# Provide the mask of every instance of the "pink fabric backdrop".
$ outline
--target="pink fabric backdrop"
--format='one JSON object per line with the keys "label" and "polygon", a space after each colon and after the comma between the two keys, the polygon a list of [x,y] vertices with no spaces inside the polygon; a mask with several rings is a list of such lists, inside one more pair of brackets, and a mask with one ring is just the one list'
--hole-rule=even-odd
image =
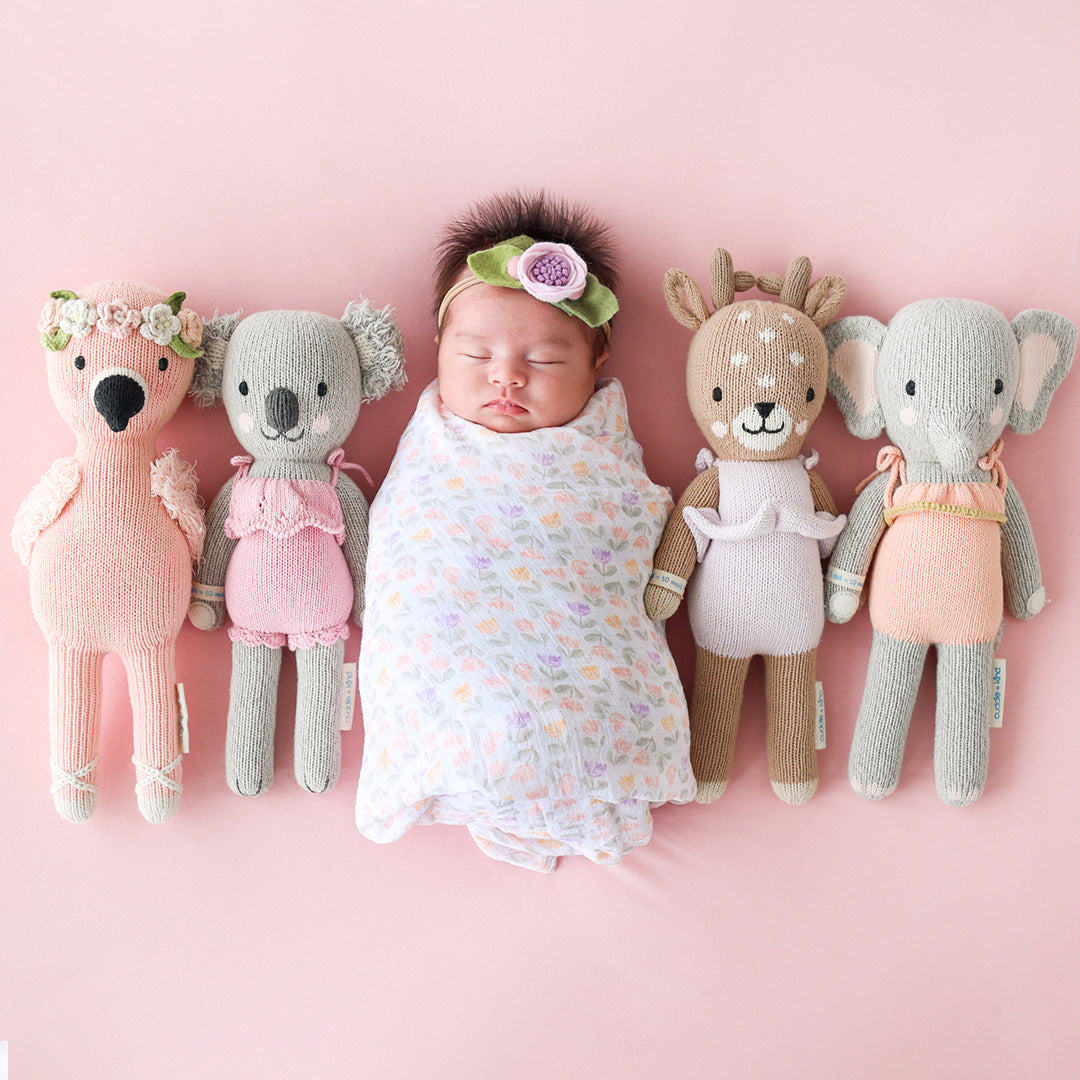
{"label": "pink fabric backdrop", "polygon": [[[49,800],[46,649],[30,614],[26,575],[12,552],[0,559],[4,698],[0,751],[0,1021],[15,1077],[523,1077],[1074,1077],[1077,1071],[1079,742],[1076,699],[1080,518],[1074,469],[1080,373],[1064,384],[1041,433],[1007,439],[1006,462],[1035,523],[1051,605],[1032,624],[1008,623],[1006,727],[992,735],[989,789],[977,805],[957,812],[938,802],[932,781],[932,684],[920,694],[900,790],[883,804],[864,804],[846,786],[846,758],[871,638],[866,615],[826,631],[821,654],[830,728],[818,796],[801,809],[780,804],[766,780],[760,669],[752,673],[730,790],[717,804],[659,810],[654,842],[613,870],[571,859],[548,879],[485,860],[462,830],[420,829],[385,849],[362,840],[351,821],[362,734],[346,735],[342,784],[323,798],[300,792],[291,776],[292,661],[285,664],[275,788],[252,802],[229,793],[222,773],[229,642],[185,627],[177,650],[194,728],[180,815],[151,828],[135,810],[126,689],[118,663],[107,664],[102,798],[88,826],[62,824]],[[0,33],[3,253],[0,341],[9,397],[0,521],[10,521],[21,497],[73,440],[50,403],[35,323],[47,292],[119,275],[186,292],[198,311],[302,307],[338,314],[357,292],[396,306],[409,348],[409,387],[364,411],[346,450],[381,480],[415,399],[434,371],[427,275],[437,225],[476,196],[516,185],[541,186],[590,201],[623,237],[626,287],[610,370],[626,382],[633,426],[654,477],[682,489],[700,442],[682,395],[687,332],[667,316],[659,281],[670,264],[704,279],[712,246],[723,242],[741,268],[778,271],[797,253],[849,281],[846,311],[884,318],[917,297],[964,294],[1015,312],[1039,305],[1078,319],[1079,7],[1069,0],[997,5],[951,0],[885,5],[642,3],[206,3],[172,5],[8,4]],[[217,492],[236,447],[223,412],[184,406],[165,437],[198,465],[204,492]],[[808,441],[843,507],[878,446],[849,438],[830,403]],[[688,630],[681,615],[670,632],[685,677],[691,676]]]}

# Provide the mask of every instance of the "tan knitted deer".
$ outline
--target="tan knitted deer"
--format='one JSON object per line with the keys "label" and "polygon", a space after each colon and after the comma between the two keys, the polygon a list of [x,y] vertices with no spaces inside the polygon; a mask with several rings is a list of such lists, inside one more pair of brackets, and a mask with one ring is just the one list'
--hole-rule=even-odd
{"label": "tan knitted deer", "polygon": [[[646,609],[652,618],[666,620],[676,611],[688,579],[689,616],[697,648],[695,682],[691,708],[691,760],[698,783],[698,802],[711,802],[722,794],[729,780],[745,679],[752,655],[764,655],[766,677],[769,776],[777,796],[793,805],[809,800],[818,785],[814,738],[816,651],[824,623],[821,559],[827,556],[844,523],[824,482],[812,469],[818,457],[800,455],[801,446],[825,399],[829,356],[820,330],[840,310],[845,290],[843,279],[830,275],[811,285],[811,264],[806,257],[794,259],[784,277],[734,272],[730,253],[718,247],[711,263],[712,314],[697,284],[680,269],[665,274],[665,296],[673,317],[696,333],[690,345],[686,375],[690,409],[710,447],[697,456],[698,475],[682,495],[655,555],[655,571],[645,594]],[[756,286],[779,301],[735,300],[735,294]]]}

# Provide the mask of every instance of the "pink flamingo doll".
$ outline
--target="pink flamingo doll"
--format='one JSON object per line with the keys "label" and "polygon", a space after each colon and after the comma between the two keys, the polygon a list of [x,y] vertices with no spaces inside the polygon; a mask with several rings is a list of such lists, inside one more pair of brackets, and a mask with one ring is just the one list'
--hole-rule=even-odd
{"label": "pink flamingo doll", "polygon": [[127,672],[133,714],[137,804],[148,821],[163,822],[177,810],[181,788],[174,662],[175,642],[188,607],[193,562],[201,553],[204,528],[193,469],[172,450],[157,458],[156,437],[181,404],[201,356],[202,324],[194,312],[181,306],[185,293],[166,295],[143,285],[108,280],[76,293],[54,291],[39,324],[47,352],[49,387],[60,413],[78,437],[75,455],[55,461],[16,515],[13,543],[30,572],[32,609],[49,645],[52,790],[57,811],[69,821],[85,821],[95,809],[101,705],[101,667],[106,652],[120,654]]}

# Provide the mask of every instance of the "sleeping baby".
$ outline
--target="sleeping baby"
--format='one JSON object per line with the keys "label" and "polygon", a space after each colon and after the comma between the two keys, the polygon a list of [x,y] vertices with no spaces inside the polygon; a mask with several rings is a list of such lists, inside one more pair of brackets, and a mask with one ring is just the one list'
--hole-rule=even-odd
{"label": "sleeping baby", "polygon": [[651,807],[692,800],[696,790],[689,763],[687,711],[681,684],[661,630],[645,615],[642,598],[671,502],[669,491],[650,481],[628,424],[624,392],[615,378],[597,382],[608,355],[616,276],[609,231],[589,213],[545,197],[513,195],[481,202],[448,228],[441,244],[437,283],[437,380],[424,390],[371,510],[366,606],[358,671],[366,740],[356,806],[356,825],[372,841],[391,842],[417,823],[463,824],[486,855],[535,870],[550,872],[561,854],[578,854],[611,864],[652,835]]}

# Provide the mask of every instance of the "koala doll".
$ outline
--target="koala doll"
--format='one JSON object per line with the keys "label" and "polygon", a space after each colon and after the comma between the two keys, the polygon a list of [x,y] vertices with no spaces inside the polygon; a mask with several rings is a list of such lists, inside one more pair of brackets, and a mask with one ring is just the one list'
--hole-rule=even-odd
{"label": "koala doll", "polygon": [[876,439],[884,428],[893,444],[878,452],[877,471],[862,487],[825,577],[829,619],[845,623],[855,613],[867,575],[873,639],[866,682],[849,761],[849,779],[858,794],[873,801],[889,795],[898,783],[907,731],[928,647],[935,644],[937,655],[935,772],[938,794],[945,803],[961,807],[979,798],[986,780],[994,655],[1002,630],[1003,594],[1013,615],[1026,620],[1039,612],[1046,597],[1028,515],[1000,460],[1004,427],[1026,435],[1042,426],[1052,395],[1071,365],[1077,333],[1062,315],[1029,309],[1010,321],[988,304],[962,299],[933,299],[907,305],[886,326],[866,315],[841,319],[825,331],[831,354],[830,389],[853,435]]}
{"label": "koala doll", "polygon": [[218,627],[228,609],[233,662],[227,730],[226,769],[229,786],[239,794],[257,795],[272,784],[274,729],[282,646],[296,651],[298,688],[295,727],[295,775],[300,786],[315,793],[331,789],[340,772],[339,702],[348,619],[360,622],[363,608],[368,506],[355,483],[345,475],[342,444],[355,424],[361,403],[378,398],[404,384],[403,340],[388,310],[376,311],[366,301],[350,303],[341,319],[306,311],[264,311],[243,319],[224,315],[208,323],[205,346],[217,377],[200,388],[204,405],[223,399],[234,433],[249,454],[231,459],[238,470],[219,493],[207,514],[207,537],[199,582],[193,588],[190,620],[203,630]]}
{"label": "koala doll", "polygon": [[[733,272],[730,254],[717,248],[711,262],[712,314],[698,286],[681,270],[669,270],[664,280],[668,307],[677,321],[696,331],[686,363],[687,392],[692,413],[711,449],[698,454],[699,474],[684,493],[668,523],[654,560],[655,569],[645,594],[646,611],[656,620],[672,616],[692,573],[687,599],[696,649],[695,682],[690,713],[691,757],[700,802],[710,802],[723,793],[729,779],[745,679],[751,657],[761,654],[765,660],[769,773],[776,796],[793,805],[807,801],[816,789],[818,775],[814,739],[816,650],[824,625],[821,563],[844,524],[822,479],[812,470],[818,456],[798,454],[826,396],[828,355],[820,329],[836,314],[844,298],[844,282],[832,275],[811,285],[811,264],[805,257],[793,260],[785,277]],[[779,301],[735,300],[735,294],[756,286]]]}

